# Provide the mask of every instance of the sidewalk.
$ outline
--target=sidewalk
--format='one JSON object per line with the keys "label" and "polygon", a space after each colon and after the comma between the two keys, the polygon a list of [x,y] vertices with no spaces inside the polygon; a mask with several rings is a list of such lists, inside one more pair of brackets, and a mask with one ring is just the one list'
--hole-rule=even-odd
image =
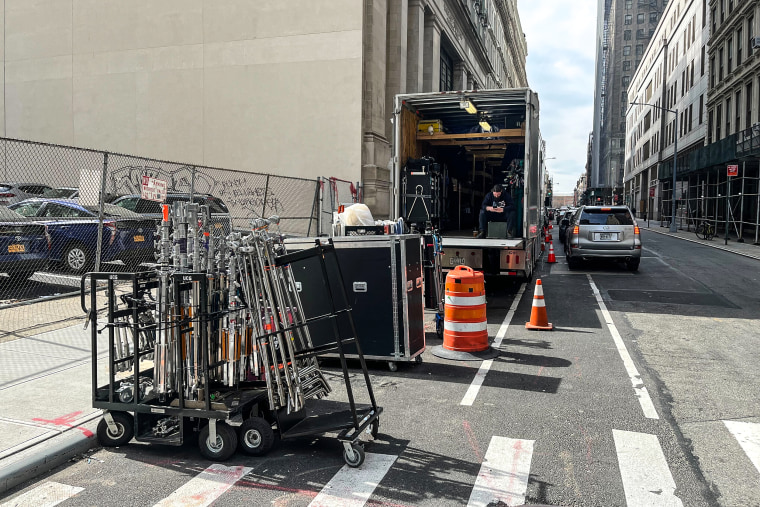
{"label": "sidewalk", "polygon": [[647,220],[637,219],[637,223],[642,230],[646,230],[665,235],[723,250],[754,259],[760,260],[760,245],[754,245],[754,237],[750,238],[745,238],[743,243],[738,242],[736,236],[729,234],[727,245],[723,236],[716,237],[709,241],[699,239],[696,235],[693,227],[689,230],[683,229],[679,229],[674,233],[670,232],[668,225],[661,226],[659,221],[649,221],[649,226]]}
{"label": "sidewalk", "polygon": [[78,325],[18,339],[0,344],[0,467],[0,497],[9,489],[98,446],[94,434],[102,412],[91,407],[91,334]]}
{"label": "sidewalk", "polygon": [[[0,498],[10,488],[44,473],[76,456],[98,447],[94,434],[102,412],[91,407],[91,334],[80,323],[74,326],[20,338],[0,344],[0,471]],[[667,226],[661,227],[659,222],[638,220],[639,228],[720,249],[760,260],[760,247],[748,242],[740,243],[731,238],[725,246],[723,237],[707,241],[698,239],[693,231],[680,230],[672,234]],[[107,350],[106,344],[99,344],[98,350]],[[104,334],[99,336],[99,340],[107,340]]]}

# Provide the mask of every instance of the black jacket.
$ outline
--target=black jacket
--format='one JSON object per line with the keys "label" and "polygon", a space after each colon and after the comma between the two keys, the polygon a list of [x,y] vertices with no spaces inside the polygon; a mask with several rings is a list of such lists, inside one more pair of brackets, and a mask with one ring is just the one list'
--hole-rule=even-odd
{"label": "black jacket", "polygon": [[[498,199],[494,198],[493,192],[489,192],[485,197],[482,203],[481,209],[485,212],[487,207],[505,207],[505,212],[514,210],[514,204],[512,199],[508,192],[503,191]],[[503,206],[500,204],[503,203]]]}

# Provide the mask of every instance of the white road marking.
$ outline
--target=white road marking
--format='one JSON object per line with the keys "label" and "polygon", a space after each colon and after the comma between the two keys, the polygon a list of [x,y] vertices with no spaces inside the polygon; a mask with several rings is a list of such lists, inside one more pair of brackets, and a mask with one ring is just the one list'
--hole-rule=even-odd
{"label": "white road marking", "polygon": [[736,439],[756,469],[760,472],[760,424],[738,421],[732,421],[724,420],[723,422]]}
{"label": "white road marking", "polygon": [[352,468],[346,465],[328,482],[309,505],[309,507],[362,507],[398,457],[394,455],[367,453],[363,464],[358,468]]}
{"label": "white road marking", "polygon": [[[493,360],[485,360],[481,365],[465,395],[459,405],[471,406],[473,403],[484,381],[486,375],[493,364]],[[509,310],[496,335],[492,347],[499,349],[514,315],[526,287],[526,283],[523,283],[517,293]]]}
{"label": "white road marking", "polygon": [[514,439],[493,435],[468,502],[468,507],[484,507],[489,505],[505,503],[510,506],[524,505],[534,444],[532,440]]}
{"label": "white road marking", "polygon": [[682,502],[675,494],[676,486],[656,435],[617,430],[613,430],[613,434],[620,471],[625,493],[627,505],[631,506],[674,507],[683,506]]}
{"label": "white road marking", "polygon": [[609,330],[612,336],[634,389],[635,394],[643,410],[645,417],[653,419],[659,419],[658,414],[638,371],[603,301],[600,293],[590,275],[586,275]]}
{"label": "white road marking", "polygon": [[41,485],[11,500],[0,505],[0,507],[32,506],[39,507],[52,507],[74,496],[85,489],[84,488],[71,486],[55,482],[46,482]]}
{"label": "white road marking", "polygon": [[183,507],[204,507],[211,504],[243,477],[250,472],[252,468],[237,466],[228,467],[218,464],[213,464],[179,488],[161,502],[157,503],[155,507],[168,507],[172,506]]}

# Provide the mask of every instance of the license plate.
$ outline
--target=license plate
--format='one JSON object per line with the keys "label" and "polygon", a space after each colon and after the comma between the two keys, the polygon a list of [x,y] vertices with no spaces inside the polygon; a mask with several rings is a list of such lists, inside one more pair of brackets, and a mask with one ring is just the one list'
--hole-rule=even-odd
{"label": "license plate", "polygon": [[133,238],[134,242],[143,242],[145,241],[144,236],[140,235],[135,235]]}
{"label": "license plate", "polygon": [[451,257],[450,260],[450,265],[453,266],[464,265],[465,261],[464,257]]}
{"label": "license plate", "polygon": [[8,246],[8,252],[11,253],[24,253],[25,251],[25,246],[22,244],[13,244]]}
{"label": "license plate", "polygon": [[601,241],[613,241],[617,240],[617,233],[596,233],[596,240]]}

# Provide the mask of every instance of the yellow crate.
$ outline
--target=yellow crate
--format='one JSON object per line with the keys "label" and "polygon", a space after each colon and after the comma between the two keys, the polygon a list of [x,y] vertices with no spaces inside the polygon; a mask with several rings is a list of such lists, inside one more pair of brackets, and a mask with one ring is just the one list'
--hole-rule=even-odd
{"label": "yellow crate", "polygon": [[418,123],[418,131],[423,132],[428,132],[428,127],[431,126],[433,127],[433,132],[443,132],[443,128],[441,120],[425,120]]}

